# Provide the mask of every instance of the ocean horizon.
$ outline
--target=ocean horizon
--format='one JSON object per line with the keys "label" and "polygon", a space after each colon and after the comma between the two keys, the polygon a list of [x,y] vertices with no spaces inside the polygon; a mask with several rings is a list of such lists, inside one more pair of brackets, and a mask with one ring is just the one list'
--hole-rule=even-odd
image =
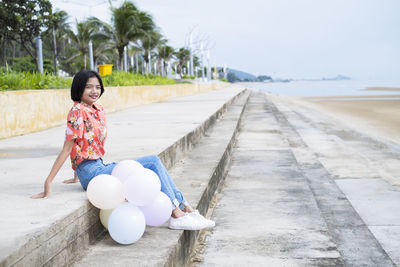
{"label": "ocean horizon", "polygon": [[327,80],[323,81],[302,81],[280,82],[252,82],[240,83],[253,89],[256,89],[268,92],[274,94],[309,97],[314,96],[357,96],[380,95],[399,95],[400,91],[376,91],[364,90],[370,87],[377,87],[400,88],[400,81],[383,81],[349,80]]}

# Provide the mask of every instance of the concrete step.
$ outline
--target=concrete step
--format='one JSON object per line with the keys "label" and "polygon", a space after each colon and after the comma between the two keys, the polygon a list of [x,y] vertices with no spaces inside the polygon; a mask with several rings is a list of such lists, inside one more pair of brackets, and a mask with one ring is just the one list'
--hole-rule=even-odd
{"label": "concrete step", "polygon": [[[287,137],[293,145],[293,150],[304,174],[307,178],[324,217],[346,265],[387,266],[400,266],[400,247],[396,239],[400,234],[400,215],[394,211],[400,204],[400,193],[398,183],[400,150],[396,147],[375,138],[359,132],[344,125],[326,114],[319,114],[310,109],[283,98],[269,96],[276,108],[278,116],[284,125],[288,126]],[[360,250],[360,246],[366,249]]]}
{"label": "concrete step", "polygon": [[[69,264],[104,231],[98,219],[98,210],[88,203],[86,196],[79,184],[65,185],[59,182],[53,182],[53,192],[49,199],[31,200],[29,196],[42,190],[42,184],[60,148],[54,144],[62,144],[64,133],[64,127],[59,127],[19,137],[0,140],[0,146],[2,150],[0,167],[3,177],[0,189],[3,193],[0,197],[0,207],[3,213],[3,218],[0,222],[3,233],[0,237],[0,266],[60,266]],[[183,158],[186,153],[199,142],[208,129],[225,114],[226,110],[246,96],[246,88],[239,86],[230,86],[223,89],[187,97],[176,98],[163,102],[142,106],[108,115],[109,132],[106,162],[139,157],[145,155],[158,154],[169,168]],[[57,175],[66,179],[72,176],[68,162]]]}
{"label": "concrete step", "polygon": [[[248,99],[249,92],[245,92],[236,102],[229,106],[224,114],[210,129],[206,131],[205,135],[193,149],[180,161],[175,164],[170,170],[170,174],[191,205],[197,208],[202,214],[206,214],[213,196],[220,182],[225,176],[230,160],[230,154],[235,141],[243,111]],[[74,266],[181,266],[187,263],[190,254],[194,247],[199,231],[192,231],[172,230],[168,229],[166,224],[159,227],[146,227],[145,235],[137,242],[129,246],[122,246],[115,243],[107,233],[101,240],[90,247],[83,258],[74,264]]]}
{"label": "concrete step", "polygon": [[[398,247],[389,233],[399,236],[400,217],[392,212],[393,208],[386,208],[400,205],[400,192],[394,192],[393,188],[378,177],[371,179],[369,175],[373,172],[356,151],[349,154],[350,147],[346,146],[327,129],[332,126],[339,132],[345,133],[348,129],[327,116],[323,119],[323,114],[315,114],[310,110],[296,110],[295,105],[286,103],[280,99],[269,95],[270,105],[282,128],[284,136],[291,145],[292,150],[301,171],[305,177],[312,191],[321,213],[328,227],[328,232],[337,247],[345,266],[396,266],[399,258]],[[348,169],[346,175],[338,179],[337,172],[333,172],[340,166]],[[336,168],[326,164],[324,155],[329,154],[330,161],[336,161]],[[310,120],[310,116],[317,116],[319,123],[323,123],[323,127]],[[379,189],[371,195],[371,188]],[[381,189],[387,191],[382,194],[378,193]],[[370,226],[392,226],[374,228]],[[373,224],[368,218],[374,218]],[[371,205],[375,202],[380,204]],[[378,234],[374,232],[375,228]]]}
{"label": "concrete step", "polygon": [[219,201],[216,207],[212,218],[219,222],[207,239],[207,243],[201,266],[342,266],[340,255],[330,235],[306,178],[302,173],[294,156],[289,143],[283,134],[285,130],[276,118],[264,94],[260,93],[253,93],[250,99],[243,117],[241,129],[237,143],[233,150],[231,167],[224,183]]}

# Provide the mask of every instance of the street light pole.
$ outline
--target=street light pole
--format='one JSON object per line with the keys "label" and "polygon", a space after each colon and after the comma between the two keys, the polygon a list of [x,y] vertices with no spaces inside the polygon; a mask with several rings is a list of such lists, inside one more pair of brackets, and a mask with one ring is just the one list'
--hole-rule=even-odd
{"label": "street light pole", "polygon": [[40,35],[41,34],[39,34],[36,39],[36,46],[38,61],[38,65],[39,71],[42,75],[43,73],[43,62],[42,45],[42,41]]}
{"label": "street light pole", "polygon": [[211,73],[210,58],[210,50],[207,50],[207,66],[208,64],[207,69],[207,80],[210,81],[211,81]]}
{"label": "street light pole", "polygon": [[93,53],[93,49],[92,40],[89,40],[88,49],[89,47],[89,58],[90,66],[90,70],[94,70],[94,64]]}
{"label": "street light pole", "polygon": [[189,38],[189,42],[190,58],[190,64],[189,66],[190,76],[193,76],[194,74],[193,67],[194,69],[193,62],[193,53],[192,49],[193,51],[192,42],[192,33],[191,31]]}

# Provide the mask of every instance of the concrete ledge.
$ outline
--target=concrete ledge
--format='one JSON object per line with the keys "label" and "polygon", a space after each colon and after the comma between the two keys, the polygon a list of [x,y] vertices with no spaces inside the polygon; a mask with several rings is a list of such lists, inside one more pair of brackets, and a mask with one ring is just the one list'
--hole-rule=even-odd
{"label": "concrete ledge", "polygon": [[[231,160],[231,154],[236,141],[237,135],[240,129],[240,126],[243,114],[246,108],[250,94],[248,91],[245,96],[244,104],[241,108],[240,115],[234,119],[236,122],[234,128],[231,133],[230,139],[227,143],[221,158],[219,158],[215,168],[212,169],[212,173],[208,181],[207,185],[202,192],[200,199],[196,199],[194,202],[197,208],[201,214],[206,214],[209,208],[214,195],[227,173]],[[190,259],[189,257],[195,248],[196,241],[201,231],[183,231],[178,241],[164,266],[183,266],[190,265]]]}
{"label": "concrete ledge", "polygon": [[[1,112],[0,123],[0,139],[29,133],[45,129],[59,125],[65,122],[66,115],[71,107],[70,89],[51,90],[36,90],[12,91],[0,92],[0,108]],[[220,89],[230,85],[226,83],[208,83],[206,84],[184,84],[145,86],[117,87],[109,87],[105,88],[105,92],[100,101],[108,112],[118,111],[124,109],[140,105],[162,101],[170,98],[191,95],[203,92]]]}
{"label": "concrete ledge", "polygon": [[[230,162],[230,154],[235,141],[242,115],[250,93],[247,91],[231,105],[227,106],[227,110],[215,124],[207,130],[206,134],[190,152],[180,161],[175,164],[169,171],[175,182],[191,205],[198,208],[200,212],[204,214],[208,207],[218,185],[225,175]],[[122,246],[115,243],[108,234],[104,235],[100,241],[90,246],[88,250],[84,252],[84,257],[75,263],[74,267],[93,266],[182,266],[186,264],[194,247],[199,231],[192,231],[172,230],[167,228],[167,224],[159,227],[146,227],[145,235],[136,243],[129,246]]]}
{"label": "concrete ledge", "polygon": [[[54,221],[50,227],[38,231],[32,236],[27,236],[26,243],[21,246],[10,247],[4,250],[4,245],[1,252],[2,256],[0,266],[48,266],[63,265],[68,263],[90,244],[98,235],[102,233],[103,229],[98,220],[98,210],[88,203],[84,194],[77,192],[80,196],[71,203],[78,207],[60,220]],[[221,117],[229,104],[230,104],[243,93],[244,88],[236,88],[229,92],[234,97],[229,97],[215,112],[198,126],[184,136],[180,138],[159,154],[167,166],[171,166],[183,157],[188,149],[194,146],[205,132],[217,119]],[[65,199],[54,196],[52,201],[59,202],[65,201]],[[49,205],[44,202],[38,206]],[[238,92],[233,94],[231,92]],[[78,203],[85,203],[84,205]]]}

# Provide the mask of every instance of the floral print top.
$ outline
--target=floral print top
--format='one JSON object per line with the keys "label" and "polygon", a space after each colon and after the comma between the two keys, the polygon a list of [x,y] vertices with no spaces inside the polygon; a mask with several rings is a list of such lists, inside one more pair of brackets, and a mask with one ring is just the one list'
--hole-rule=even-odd
{"label": "floral print top", "polygon": [[88,159],[93,160],[101,158],[105,154],[104,145],[107,134],[105,112],[102,106],[97,104],[90,106],[81,102],[74,102],[74,105],[71,109],[67,117],[66,140],[74,140],[74,144],[70,155],[73,171],[83,161]]}

